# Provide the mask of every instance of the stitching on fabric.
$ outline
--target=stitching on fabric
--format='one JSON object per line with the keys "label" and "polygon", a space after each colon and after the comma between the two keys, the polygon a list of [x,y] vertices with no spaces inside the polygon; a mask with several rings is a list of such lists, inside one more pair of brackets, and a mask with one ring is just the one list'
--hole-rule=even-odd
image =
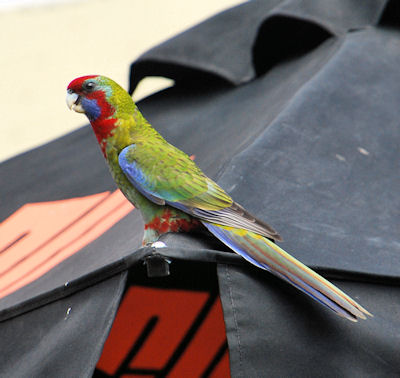
{"label": "stitching on fabric", "polygon": [[229,287],[229,296],[231,304],[232,310],[235,329],[236,337],[238,342],[239,362],[239,371],[242,372],[242,362],[243,358],[242,351],[240,336],[239,330],[236,313],[233,297],[233,295],[231,283],[231,278],[229,273],[229,269],[228,265],[225,265],[225,267],[226,275]]}

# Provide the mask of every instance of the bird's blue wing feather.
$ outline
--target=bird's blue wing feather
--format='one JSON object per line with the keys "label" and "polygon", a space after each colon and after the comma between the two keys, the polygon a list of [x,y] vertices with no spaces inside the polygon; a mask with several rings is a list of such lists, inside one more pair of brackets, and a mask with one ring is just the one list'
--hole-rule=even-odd
{"label": "bird's blue wing feather", "polygon": [[156,193],[149,188],[147,177],[136,162],[128,157],[127,154],[135,148],[135,144],[125,147],[120,153],[118,159],[119,165],[122,170],[128,179],[135,187],[138,191],[151,201],[157,204],[161,205],[165,205],[165,200]]}

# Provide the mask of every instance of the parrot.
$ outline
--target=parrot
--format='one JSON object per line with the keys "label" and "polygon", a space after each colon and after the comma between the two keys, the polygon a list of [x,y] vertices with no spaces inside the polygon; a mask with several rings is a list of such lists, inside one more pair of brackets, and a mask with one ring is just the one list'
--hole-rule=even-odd
{"label": "parrot", "polygon": [[169,143],[158,133],[144,117],[127,91],[114,81],[102,75],[87,75],[75,79],[68,84],[66,101],[70,110],[85,114],[91,125],[114,180],[123,194],[141,213],[144,223],[143,245],[157,244],[160,236],[169,232],[188,232],[204,228],[232,250],[254,265],[277,276],[344,318],[354,322],[372,315],[358,303],[330,282],[282,249],[275,243],[282,240],[280,236],[273,228],[263,221],[258,219],[236,202],[215,182],[204,174],[192,159],[185,153]]}

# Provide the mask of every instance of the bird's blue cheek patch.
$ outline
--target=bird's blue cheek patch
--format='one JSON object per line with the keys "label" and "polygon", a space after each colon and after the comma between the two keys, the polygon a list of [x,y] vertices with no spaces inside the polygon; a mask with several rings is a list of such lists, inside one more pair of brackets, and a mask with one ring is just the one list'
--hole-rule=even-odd
{"label": "bird's blue cheek patch", "polygon": [[82,98],[81,100],[81,104],[89,120],[95,120],[100,116],[101,112],[100,106],[98,104],[96,99],[92,99]]}

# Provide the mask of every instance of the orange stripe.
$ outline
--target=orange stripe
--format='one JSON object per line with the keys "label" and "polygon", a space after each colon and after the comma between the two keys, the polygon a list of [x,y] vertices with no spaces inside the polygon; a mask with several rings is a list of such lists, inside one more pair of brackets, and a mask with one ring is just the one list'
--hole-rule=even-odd
{"label": "orange stripe", "polygon": [[22,207],[0,225],[0,240],[3,244],[0,248],[3,252],[0,256],[0,298],[35,280],[61,262],[75,253],[100,236],[131,211],[133,207],[118,190],[111,194],[106,192],[84,197],[58,201],[28,204]]}
{"label": "orange stripe", "polygon": [[[74,225],[78,220],[82,218],[95,208],[101,204],[111,193],[106,192],[105,196],[101,196],[100,200],[96,202],[83,213],[76,218],[58,231],[49,238],[44,240],[41,244],[32,250],[28,250],[30,254],[21,255],[12,250],[12,256],[8,256],[8,261],[10,261],[10,265],[3,261],[1,265],[7,268],[0,271],[0,278],[10,271],[16,268],[28,258],[32,257],[32,256],[61,235]],[[40,221],[44,220],[47,221],[47,217],[39,219],[35,218]],[[32,206],[37,204],[29,204],[26,206]],[[24,233],[27,234],[32,233],[32,231]],[[49,204],[47,203],[42,203],[42,205]],[[15,241],[11,244],[15,245]],[[20,236],[19,240],[23,239]],[[36,208],[34,215],[36,215]],[[23,247],[26,248],[25,244]],[[39,207],[39,211],[41,210]]]}

